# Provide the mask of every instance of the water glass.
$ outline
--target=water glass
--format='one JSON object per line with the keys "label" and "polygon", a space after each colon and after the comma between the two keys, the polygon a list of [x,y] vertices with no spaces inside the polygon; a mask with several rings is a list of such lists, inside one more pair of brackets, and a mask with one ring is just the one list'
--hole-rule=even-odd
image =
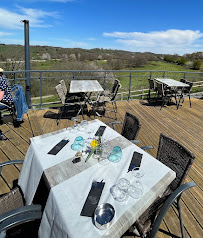
{"label": "water glass", "polygon": [[115,200],[119,202],[122,202],[127,200],[129,196],[127,195],[129,194],[119,189],[120,188],[116,185],[114,185],[110,188],[110,192]]}
{"label": "water glass", "polygon": [[86,131],[88,126],[88,122],[86,120],[82,120],[80,124],[79,125],[79,130],[82,131]]}
{"label": "water glass", "polygon": [[71,149],[77,151],[82,151],[82,150],[84,146],[84,141],[83,137],[79,136],[77,137],[76,137],[74,142],[71,146]]}
{"label": "water glass", "polygon": [[141,182],[140,181],[136,181],[134,185],[130,185],[128,189],[128,192],[129,196],[130,196],[135,199],[139,199],[143,194],[143,187]]}
{"label": "water glass", "polygon": [[109,156],[109,160],[112,162],[116,163],[120,162],[120,161],[122,157],[122,151],[120,147],[119,146],[115,146],[112,151],[110,155]]}
{"label": "water glass", "polygon": [[130,181],[128,179],[124,178],[120,178],[117,183],[118,188],[122,191],[127,193],[128,191],[128,189],[130,185]]}

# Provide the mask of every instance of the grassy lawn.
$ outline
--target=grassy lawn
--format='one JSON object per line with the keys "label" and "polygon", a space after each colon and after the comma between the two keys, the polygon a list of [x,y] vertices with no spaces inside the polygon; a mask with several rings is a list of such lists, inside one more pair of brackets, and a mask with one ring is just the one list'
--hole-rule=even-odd
{"label": "grassy lawn", "polygon": [[[124,69],[127,70],[141,70],[152,71],[150,70],[157,71],[175,71],[200,72],[199,70],[195,70],[187,69],[179,65],[175,65],[175,64],[158,61],[156,62],[151,62],[151,63],[140,68]],[[131,84],[131,90],[140,89],[146,87],[148,87],[148,80],[147,80],[150,76],[149,72],[134,72],[132,73]],[[122,91],[126,91],[129,87],[129,73],[127,72],[119,72],[114,74],[120,80],[122,87]],[[185,75],[182,73],[172,73],[170,72],[164,75],[167,77],[173,78],[178,80]],[[161,72],[154,72],[153,74],[152,72],[152,77],[163,77],[163,73]],[[194,81],[198,81],[198,78],[197,80]]]}

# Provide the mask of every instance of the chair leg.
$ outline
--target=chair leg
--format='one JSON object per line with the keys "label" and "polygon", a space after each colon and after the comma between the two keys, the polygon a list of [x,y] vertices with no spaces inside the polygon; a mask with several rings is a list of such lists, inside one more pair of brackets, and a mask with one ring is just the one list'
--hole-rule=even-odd
{"label": "chair leg", "polygon": [[181,209],[180,199],[178,199],[177,204],[177,208],[179,213],[179,217],[181,230],[182,238],[185,238],[184,231],[184,227],[182,218]]}
{"label": "chair leg", "polygon": [[62,116],[63,112],[65,108],[65,106],[64,104],[60,115],[59,114],[59,118],[57,120],[57,126],[58,126]]}
{"label": "chair leg", "polygon": [[190,107],[191,109],[191,101],[190,94],[188,95],[189,97]]}

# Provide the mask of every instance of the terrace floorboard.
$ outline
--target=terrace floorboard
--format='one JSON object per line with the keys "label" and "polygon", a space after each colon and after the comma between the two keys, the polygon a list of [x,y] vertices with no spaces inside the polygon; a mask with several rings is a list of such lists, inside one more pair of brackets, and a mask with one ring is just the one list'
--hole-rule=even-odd
{"label": "terrace floorboard", "polygon": [[[202,216],[203,212],[202,205],[202,199],[203,195],[202,191],[203,183],[202,185],[203,165],[202,161],[203,155],[203,141],[202,137],[203,133],[203,100],[192,98],[192,108],[190,108],[187,98],[183,105],[177,110],[175,105],[166,106],[160,110],[160,106],[150,106],[143,100],[121,101],[117,102],[118,110],[118,116],[117,120],[123,121],[126,111],[133,113],[140,119],[142,126],[137,138],[141,141],[137,146],[149,145],[153,145],[154,149],[146,151],[153,156],[156,157],[160,133],[165,133],[184,144],[190,151],[194,153],[196,157],[193,165],[189,172],[185,182],[193,180],[196,184],[196,186],[183,194],[182,199],[182,211],[186,237],[195,237],[193,238],[203,237],[203,231],[202,227],[203,221]],[[14,128],[10,121],[10,117],[5,114],[3,119],[5,123],[0,126],[0,129],[4,132],[8,131],[5,135],[9,140],[0,141],[0,162],[17,159],[24,159],[29,146],[31,137],[50,132],[67,127],[73,124],[72,120],[61,119],[60,124],[56,125],[56,120],[58,113],[58,109],[49,109],[40,110],[31,110],[25,115],[24,122],[19,128]],[[0,194],[8,192],[13,185],[13,181],[19,177],[21,165],[15,166],[11,165],[4,168],[2,172],[2,177],[0,177]],[[170,208],[162,223],[161,228],[174,234],[179,237],[181,236],[177,211],[172,208]],[[103,117],[95,117],[106,123],[113,120]],[[157,237],[169,237],[159,231]],[[121,127],[119,124],[116,131],[121,132]],[[124,237],[128,238],[133,237],[126,233]],[[91,120],[89,117],[85,116],[85,120]]]}

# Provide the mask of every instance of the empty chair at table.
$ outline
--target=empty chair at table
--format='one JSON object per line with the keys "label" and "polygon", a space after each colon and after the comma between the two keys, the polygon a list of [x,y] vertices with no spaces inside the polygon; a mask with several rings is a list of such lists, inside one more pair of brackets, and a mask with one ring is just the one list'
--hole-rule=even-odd
{"label": "empty chair at table", "polygon": [[[133,143],[137,143],[141,142],[139,140],[135,140],[141,128],[141,123],[138,117],[137,118],[134,114],[127,112],[126,112],[122,128],[121,135],[125,137],[125,138],[129,140]],[[116,130],[115,124],[122,124],[122,122],[118,121],[113,121],[106,124],[108,125],[112,125],[113,129]],[[141,148],[145,150],[148,149],[153,149],[153,146],[144,146]]]}
{"label": "empty chair at table", "polygon": [[[135,223],[135,226],[139,232],[139,233],[143,238],[150,231],[151,225],[155,219],[157,210],[161,207],[168,197],[171,194],[183,183],[190,169],[195,158],[194,154],[187,149],[187,148],[177,141],[168,136],[164,134],[160,134],[159,147],[158,146],[157,158],[158,160],[176,172],[176,177],[168,187],[164,193],[161,198],[157,198],[153,204],[139,217]],[[184,234],[183,223],[181,213],[180,201],[179,199],[174,207],[177,208],[179,215],[181,229],[181,233]]]}
{"label": "empty chair at table", "polygon": [[[120,81],[117,79],[115,79],[114,83],[111,90],[106,90],[98,95],[97,99],[95,102],[91,103],[91,106],[93,110],[97,116],[105,116],[105,115],[106,114],[102,115],[98,112],[100,111],[107,112],[105,111],[112,112],[113,112],[115,116],[115,121],[117,118],[117,114],[116,116],[117,110],[116,99],[118,91],[121,86]],[[110,103],[112,104],[112,108],[111,106],[110,108],[108,103]],[[110,117],[108,116],[106,116],[106,117]],[[111,116],[110,118],[112,118]]]}
{"label": "empty chair at table", "polygon": [[187,84],[188,85],[189,85],[188,87],[184,87],[181,92],[181,95],[179,101],[179,105],[182,99],[182,104],[184,101],[184,97],[187,96],[188,96],[190,105],[191,108],[191,101],[190,94],[193,84],[193,82],[190,82],[184,79],[181,79],[180,81]]}
{"label": "empty chair at table", "polygon": [[66,107],[73,107],[76,112],[76,113],[74,114],[79,115],[80,111],[82,113],[82,117],[84,117],[83,112],[83,107],[85,98],[83,93],[76,93],[78,94],[72,93],[67,93],[67,89],[63,80],[60,81],[60,82],[55,88],[57,92],[63,106],[61,110],[61,112],[58,119],[57,120],[57,126],[59,123],[61,118],[64,111]]}
{"label": "empty chair at table", "polygon": [[156,94],[157,92],[157,86],[156,88],[155,83],[153,79],[149,78],[148,77],[149,86],[148,99],[152,98],[151,97],[151,90],[153,90]]}
{"label": "empty chair at table", "polygon": [[159,95],[162,99],[162,104],[160,110],[161,110],[163,106],[170,102],[171,102],[171,101],[174,96],[176,104],[178,110],[177,94],[176,94],[177,92],[166,86],[162,83],[157,82],[157,91]]}

